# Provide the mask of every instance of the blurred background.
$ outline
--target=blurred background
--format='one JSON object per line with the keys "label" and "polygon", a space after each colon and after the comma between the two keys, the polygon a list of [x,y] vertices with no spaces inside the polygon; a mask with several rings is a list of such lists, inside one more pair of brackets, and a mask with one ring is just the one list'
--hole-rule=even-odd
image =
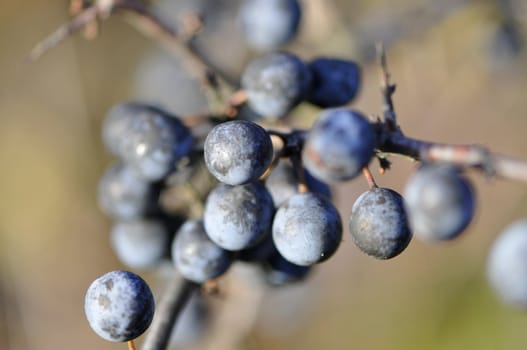
{"label": "blurred background", "polygon": [[[111,160],[103,148],[99,132],[102,119],[114,104],[135,98],[162,104],[178,115],[207,111],[206,99],[199,85],[181,69],[181,61],[141,35],[119,13],[103,23],[96,39],[89,41],[76,33],[33,64],[25,60],[32,47],[69,18],[67,0],[29,1],[4,0],[0,2],[0,348],[10,350],[75,348],[80,349],[123,349],[125,345],[104,342],[90,329],[83,313],[84,294],[91,281],[107,271],[123,268],[110,248],[108,235],[111,222],[97,208],[96,191],[98,179]],[[475,221],[460,239],[435,246],[414,240],[403,254],[391,261],[378,261],[363,254],[352,244],[345,224],[343,243],[334,258],[319,266],[304,284],[257,292],[255,296],[229,302],[240,310],[246,308],[245,301],[263,302],[250,326],[251,332],[231,348],[250,349],[503,349],[523,349],[527,340],[527,314],[506,306],[497,299],[485,280],[485,261],[490,244],[506,225],[527,215],[527,183],[484,179],[479,173],[468,172],[477,189],[478,206]],[[399,0],[381,1],[303,0],[304,17],[298,38],[285,48],[306,59],[324,55],[356,60],[363,67],[363,89],[352,105],[367,114],[380,114],[379,71],[375,61],[375,42],[382,41],[386,46],[390,70],[397,85],[395,104],[401,126],[408,136],[434,141],[483,144],[494,151],[527,159],[527,97],[527,1]],[[153,2],[152,6],[168,20],[177,21],[184,9],[195,8],[205,12],[205,26],[198,39],[198,45],[213,62],[236,78],[250,59],[260,54],[244,46],[236,16],[240,1],[162,1]],[[379,185],[401,191],[416,164],[395,156],[392,170],[376,178]],[[359,178],[335,188],[335,200],[345,223],[355,198],[367,188],[364,180]],[[318,112],[311,106],[300,106],[295,112],[295,124],[307,124]],[[155,286],[160,285],[155,273],[141,274]]]}

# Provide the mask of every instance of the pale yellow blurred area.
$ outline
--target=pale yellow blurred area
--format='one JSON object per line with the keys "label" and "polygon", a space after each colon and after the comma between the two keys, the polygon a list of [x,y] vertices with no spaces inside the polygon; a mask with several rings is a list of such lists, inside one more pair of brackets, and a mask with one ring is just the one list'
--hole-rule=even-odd
{"label": "pale yellow blurred area", "polygon": [[[96,276],[121,267],[108,244],[109,220],[96,208],[96,181],[110,162],[100,141],[100,123],[109,107],[133,96],[134,71],[146,53],[161,49],[141,36],[119,16],[103,23],[98,37],[90,42],[76,34],[32,64],[25,60],[32,47],[68,18],[67,1],[1,1],[0,8],[0,348],[12,350],[85,349],[124,349],[126,345],[106,343],[92,332],[83,316],[84,291]],[[299,323],[289,334],[276,335],[260,325],[240,349],[524,349],[527,342],[527,313],[511,309],[497,300],[485,279],[485,261],[488,248],[501,229],[514,220],[527,216],[527,184],[496,179],[488,180],[474,170],[468,173],[477,190],[478,206],[475,221],[459,240],[431,246],[414,240],[403,254],[391,261],[377,261],[360,253],[349,240],[346,221],[354,200],[367,186],[362,178],[338,186],[335,198],[345,224],[344,241],[335,257],[322,265],[307,283],[315,295],[297,319],[286,320]],[[396,85],[395,104],[400,124],[408,136],[435,141],[484,144],[494,151],[527,159],[527,48],[515,57],[493,57],[490,41],[499,18],[494,1],[473,1],[450,11],[447,15],[426,17],[430,1],[339,1],[305,0],[306,16],[299,39],[288,48],[305,58],[326,55],[353,58],[363,56],[355,28],[371,28],[376,21],[390,32],[391,26],[403,27],[401,36],[387,47],[389,66]],[[353,105],[367,114],[380,115],[379,73],[377,65],[364,59],[363,90]],[[393,158],[393,170],[376,178],[379,185],[401,191],[415,164],[403,158]],[[222,51],[220,57],[236,73],[252,54],[243,51],[229,62],[229,53]],[[527,44],[527,5],[522,6],[517,14],[523,41]],[[313,107],[300,107],[295,115],[314,113]],[[372,170],[377,173],[377,164],[372,162]]]}

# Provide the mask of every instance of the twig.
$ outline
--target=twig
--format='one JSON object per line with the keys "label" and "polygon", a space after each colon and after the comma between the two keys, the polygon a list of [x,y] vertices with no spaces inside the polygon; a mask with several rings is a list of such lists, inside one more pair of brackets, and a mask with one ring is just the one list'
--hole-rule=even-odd
{"label": "twig", "polygon": [[[383,143],[378,145],[378,150],[384,153],[389,153],[403,155],[415,160],[427,162],[445,162],[464,167],[475,168],[481,170],[488,176],[494,176],[527,182],[527,163],[526,161],[503,155],[493,153],[488,149],[479,145],[461,145],[431,142],[414,139],[404,136],[399,130],[385,134]],[[387,131],[385,126],[377,124],[377,129],[380,126]]]}
{"label": "twig", "polygon": [[170,339],[171,334],[178,316],[186,304],[192,293],[200,287],[196,284],[188,281],[177,275],[170,282],[161,299],[156,308],[156,313],[150,329],[146,336],[142,349],[145,350],[165,350]]}
{"label": "twig", "polygon": [[381,81],[382,103],[382,110],[384,119],[386,123],[391,130],[397,129],[397,117],[395,112],[393,103],[392,96],[395,92],[396,88],[396,84],[392,84],[390,81],[390,74],[388,69],[387,60],[383,44],[381,43],[377,45],[377,49],[379,58],[379,62],[381,69]]}
{"label": "twig", "polygon": [[[211,80],[209,75],[221,75],[220,81],[237,89],[238,82],[216,67],[212,66],[208,60],[195,49],[190,40],[193,36],[179,35],[177,31],[150,11],[140,2],[136,0],[96,0],[93,5],[83,10],[69,22],[61,26],[49,36],[34,47],[29,56],[30,61],[35,61],[48,51],[57,45],[69,36],[84,28],[95,21],[108,19],[117,10],[123,10],[134,15],[129,22],[143,34],[161,44],[171,52],[182,58],[187,67],[203,84],[208,84]],[[219,89],[219,85],[213,86],[209,84],[211,89]]]}

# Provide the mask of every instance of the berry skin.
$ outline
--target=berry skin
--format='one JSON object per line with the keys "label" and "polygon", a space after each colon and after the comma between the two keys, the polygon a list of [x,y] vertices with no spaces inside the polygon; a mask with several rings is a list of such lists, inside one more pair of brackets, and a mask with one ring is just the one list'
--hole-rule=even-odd
{"label": "berry skin", "polygon": [[344,60],[328,58],[319,58],[310,62],[308,65],[313,77],[312,87],[306,99],[309,102],[323,108],[337,107],[342,106],[352,101],[359,91],[360,85],[360,68],[356,63]]}
{"label": "berry skin", "polygon": [[232,186],[221,184],[211,191],[206,201],[203,218],[206,231],[211,240],[225,249],[235,251],[249,248],[256,245],[270,232],[274,213],[274,205],[271,196],[260,181],[238,186]]}
{"label": "berry skin", "polygon": [[492,245],[487,263],[487,276],[490,283],[500,298],[505,302],[515,307],[527,310],[527,218],[516,222],[507,227]]}
{"label": "berry skin", "polygon": [[[294,169],[290,161],[285,159],[281,159],[277,166],[274,168],[265,181],[265,185],[272,197],[276,207],[278,207],[290,197],[298,192],[298,180]],[[331,199],[331,190],[327,184],[313,177],[308,171],[304,169],[304,175],[306,184],[310,191],[322,194]]]}
{"label": "berry skin", "polygon": [[474,193],[468,180],[461,175],[456,168],[446,165],[439,165],[426,165],[419,169],[408,181],[405,188],[404,195],[406,200],[408,217],[415,237],[427,241],[438,241],[449,240],[459,236],[468,225],[474,216],[475,204]]}
{"label": "berry skin", "polygon": [[280,254],[287,260],[296,265],[307,266],[325,261],[338,249],[342,236],[342,226],[340,217],[338,212],[331,202],[324,196],[314,193],[302,193],[291,196],[278,210],[274,218],[272,230],[274,243]]}
{"label": "berry skin", "polygon": [[110,166],[105,172],[99,181],[98,188],[98,204],[102,211],[111,217],[122,220],[126,220],[139,217],[152,210],[154,206],[155,191],[152,184],[139,177],[135,171],[128,166],[122,163],[117,163]]}
{"label": "berry skin", "polygon": [[133,269],[148,269],[157,265],[164,259],[168,252],[167,245],[168,247],[170,238],[166,227],[160,221],[145,219],[135,219],[137,220],[123,221],[115,223],[111,231],[111,244],[119,260],[125,265]]}
{"label": "berry skin", "polygon": [[303,148],[302,157],[305,167],[314,176],[323,181],[332,182],[352,179],[359,174],[363,167],[367,165],[372,157],[376,142],[375,132],[371,125],[361,113],[347,108],[337,108],[323,111],[317,119],[308,134]]}
{"label": "berry skin", "polygon": [[385,188],[374,188],[360,195],[353,205],[349,223],[349,227],[354,243],[365,253],[378,259],[390,259],[400,254],[407,246],[411,240],[412,234],[408,222],[403,197],[396,192]]}
{"label": "berry skin", "polygon": [[197,221],[189,220],[179,229],[173,242],[172,247],[172,258],[176,267],[185,278],[196,283],[202,283],[208,280],[218,277],[227,271],[231,263],[231,258],[229,252],[220,247],[210,240],[205,231],[202,221]]}
{"label": "berry skin", "polygon": [[257,113],[267,118],[272,119],[282,118],[300,102],[305,96],[310,88],[312,78],[311,73],[303,62],[296,56],[288,53],[276,52],[259,58],[251,62],[243,73],[242,77],[241,84],[246,93],[249,106]]}
{"label": "berry skin", "polygon": [[193,140],[191,133],[176,117],[161,109],[153,106],[137,103],[126,103],[113,108],[105,120],[103,127],[103,138],[108,149],[128,164],[144,179],[150,181],[158,181],[173,171],[177,162],[183,157],[189,154],[192,148]]}
{"label": "berry skin", "polygon": [[137,338],[148,328],[153,319],[155,304],[151,291],[146,282],[136,274],[126,271],[117,270],[108,273],[96,279],[88,288],[85,299],[85,313],[88,321],[93,330],[101,337],[111,342],[125,342]]}
{"label": "berry skin", "polygon": [[301,17],[301,8],[298,0],[246,0],[240,10],[240,18],[243,28],[243,33],[247,43],[251,48],[262,51],[269,51],[277,48],[287,43],[294,37],[298,30]]}
{"label": "berry skin", "polygon": [[238,120],[223,123],[213,128],[209,133],[205,141],[204,148],[204,156],[207,167],[213,176],[222,182],[231,185],[241,185],[258,179],[265,171],[271,163],[273,155],[273,148],[271,140],[269,136],[265,130],[257,124],[247,121]]}

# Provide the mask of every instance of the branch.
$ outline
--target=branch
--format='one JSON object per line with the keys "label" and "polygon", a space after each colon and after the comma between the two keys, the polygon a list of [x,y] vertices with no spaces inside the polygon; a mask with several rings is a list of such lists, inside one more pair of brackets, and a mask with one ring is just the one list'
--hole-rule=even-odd
{"label": "branch", "polygon": [[28,57],[30,61],[34,61],[71,35],[94,23],[99,20],[106,20],[119,9],[133,15],[130,22],[139,32],[161,44],[170,52],[182,58],[188,69],[206,86],[213,89],[220,89],[213,84],[217,80],[234,88],[238,88],[238,82],[220,69],[212,66],[205,56],[200,54],[191,43],[192,35],[181,35],[171,26],[155,15],[139,1],[135,0],[97,0],[90,6],[83,10],[67,23],[61,26],[32,49]]}
{"label": "branch", "polygon": [[380,137],[381,142],[377,147],[379,152],[403,155],[418,161],[429,162],[445,162],[464,167],[473,168],[483,171],[486,175],[491,177],[495,176],[515,180],[527,182],[527,162],[519,159],[504,155],[499,155],[480,145],[462,145],[430,142],[411,138],[404,136],[400,130],[392,131],[383,123],[378,123],[373,125],[375,126]]}
{"label": "branch", "polygon": [[199,286],[182,278],[178,275],[171,280],[160,301],[156,307],[156,313],[150,329],[146,336],[142,349],[145,350],[162,350],[166,349],[177,318],[192,294]]}

